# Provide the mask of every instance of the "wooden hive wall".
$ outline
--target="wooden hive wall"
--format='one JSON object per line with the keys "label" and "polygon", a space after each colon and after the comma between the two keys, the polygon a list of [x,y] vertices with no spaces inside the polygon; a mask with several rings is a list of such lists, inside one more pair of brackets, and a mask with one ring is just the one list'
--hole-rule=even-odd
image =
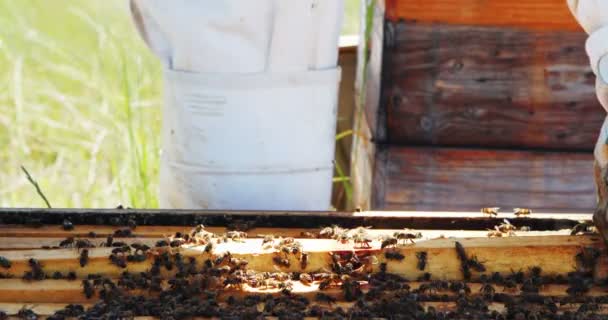
{"label": "wooden hive wall", "polygon": [[370,50],[364,91],[363,116],[373,147],[367,147],[355,141],[354,162],[367,163],[363,155],[375,154],[373,164],[369,165],[372,187],[368,190],[355,184],[366,180],[365,168],[353,164],[356,199],[363,208],[410,210],[470,210],[483,206],[498,206],[506,208],[525,206],[540,210],[589,211],[595,207],[592,151],[605,115],[595,96],[595,79],[584,50],[585,34],[571,15],[564,0],[501,1],[451,0],[378,1],[384,23],[375,22],[369,43]]}

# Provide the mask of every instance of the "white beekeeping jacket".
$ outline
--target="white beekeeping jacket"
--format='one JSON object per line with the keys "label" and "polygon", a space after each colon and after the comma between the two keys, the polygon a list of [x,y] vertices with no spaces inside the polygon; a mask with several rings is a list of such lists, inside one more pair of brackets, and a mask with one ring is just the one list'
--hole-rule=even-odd
{"label": "white beekeeping jacket", "polygon": [[608,110],[608,92],[606,88],[608,83],[608,59],[604,59],[608,51],[608,1],[604,0],[568,0],[568,4],[573,14],[583,28],[589,35],[586,45],[586,49],[590,59],[590,65],[597,77],[597,88],[598,98],[606,110]]}
{"label": "white beekeeping jacket", "polygon": [[171,0],[131,0],[131,8],[135,22],[141,34],[151,48],[167,66],[177,70],[197,72],[252,73],[279,71],[296,71],[322,69],[335,67],[337,59],[336,47],[339,36],[343,6],[343,2],[334,0]]}
{"label": "white beekeeping jacket", "polygon": [[[567,0],[569,8],[582,27],[589,35],[586,44],[586,50],[590,60],[591,67],[596,76],[596,89],[597,97],[604,109],[608,110],[608,1],[604,0]],[[601,168],[606,168],[608,164],[608,117],[602,126],[598,140],[595,147],[594,156]]]}
{"label": "white beekeeping jacket", "polygon": [[327,210],[330,206],[337,107],[337,91],[340,74],[337,64],[338,44],[344,0],[131,0],[130,5],[134,22],[142,37],[165,66],[165,103],[163,113],[163,144],[160,179],[160,205],[165,208],[179,208],[277,210]]}

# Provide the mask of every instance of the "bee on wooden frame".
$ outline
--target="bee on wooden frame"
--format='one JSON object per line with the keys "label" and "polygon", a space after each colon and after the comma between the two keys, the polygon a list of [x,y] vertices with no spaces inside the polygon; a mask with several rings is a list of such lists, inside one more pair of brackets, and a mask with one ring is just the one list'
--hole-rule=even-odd
{"label": "bee on wooden frame", "polygon": [[385,258],[388,260],[393,260],[400,261],[406,258],[405,257],[402,253],[401,253],[395,250],[391,250],[389,251],[385,251]]}
{"label": "bee on wooden frame", "polygon": [[94,288],[90,281],[88,280],[82,280],[83,290],[83,292],[88,300],[89,299],[94,295]]}
{"label": "bee on wooden frame", "polygon": [[426,251],[421,251],[423,252],[416,252],[416,256],[418,260],[417,267],[419,270],[423,270],[426,268],[427,260],[427,255],[428,255]]}
{"label": "bee on wooden frame", "polygon": [[514,211],[514,215],[518,217],[525,216],[529,216],[532,212],[530,209],[526,208],[515,208]]}
{"label": "bee on wooden frame", "polygon": [[11,268],[12,262],[7,258],[0,256],[0,267],[7,269]]}
{"label": "bee on wooden frame", "polygon": [[408,242],[409,242],[414,245],[414,239],[420,239],[422,238],[422,234],[420,232],[416,233],[400,232],[395,232],[393,236],[399,240],[401,240],[404,245]]}
{"label": "bee on wooden frame", "polygon": [[80,252],[79,263],[81,267],[83,267],[88,263],[89,259],[89,251],[88,249],[84,249]]}
{"label": "bee on wooden frame", "polygon": [[508,234],[508,236],[516,236],[515,231],[518,229],[513,225],[506,219],[505,220],[504,218],[503,223],[499,224],[501,225],[495,226],[495,229],[505,234]]}
{"label": "bee on wooden frame", "polygon": [[381,246],[382,249],[389,247],[393,247],[397,245],[398,243],[398,239],[395,237],[387,236],[382,239]]}
{"label": "bee on wooden frame", "polygon": [[496,229],[494,230],[488,229],[487,237],[491,238],[498,237],[502,237],[503,235],[503,233]]}
{"label": "bee on wooden frame", "polygon": [[486,207],[481,209],[481,213],[490,217],[496,217],[500,208],[498,207]]}
{"label": "bee on wooden frame", "polygon": [[303,273],[299,275],[299,279],[301,283],[307,286],[308,286],[312,283],[313,279],[312,278],[309,274],[305,273]]}
{"label": "bee on wooden frame", "polygon": [[336,298],[333,297],[327,294],[320,292],[316,294],[315,300],[317,301],[329,304],[331,305],[331,304],[336,302]]}

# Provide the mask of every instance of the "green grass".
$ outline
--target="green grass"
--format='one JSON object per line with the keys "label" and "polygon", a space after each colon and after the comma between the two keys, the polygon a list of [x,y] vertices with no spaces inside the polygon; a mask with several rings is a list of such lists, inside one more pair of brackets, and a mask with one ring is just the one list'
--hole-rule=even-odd
{"label": "green grass", "polygon": [[[141,41],[132,27],[126,8],[127,0],[0,0],[0,207],[42,207],[46,206],[21,170],[22,165],[30,172],[53,207],[113,207],[119,204],[141,208],[153,208],[158,206],[157,198],[160,140],[162,92],[162,76],[159,64]],[[357,33],[358,0],[347,0],[347,13],[345,33]]]}

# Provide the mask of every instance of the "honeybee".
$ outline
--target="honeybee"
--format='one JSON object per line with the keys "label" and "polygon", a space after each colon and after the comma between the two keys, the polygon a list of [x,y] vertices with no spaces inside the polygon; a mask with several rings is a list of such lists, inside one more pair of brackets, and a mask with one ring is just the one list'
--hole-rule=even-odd
{"label": "honeybee", "polygon": [[385,258],[388,260],[395,260],[400,261],[404,259],[405,257],[406,256],[397,251],[386,251],[385,254]]}
{"label": "honeybee", "polygon": [[487,207],[481,209],[481,213],[487,215],[491,217],[496,217],[500,208],[498,207]]}
{"label": "honeybee", "polygon": [[352,236],[353,241],[354,239],[355,247],[362,248],[371,248],[370,244],[373,240],[369,234],[367,233],[366,229],[357,229],[357,230]]}
{"label": "honeybee", "polygon": [[80,266],[83,267],[88,263],[89,259],[89,250],[87,249],[83,249],[81,252],[79,259]]}
{"label": "honeybee", "polygon": [[414,239],[420,239],[422,238],[422,234],[420,232],[416,233],[400,232],[394,232],[393,237],[398,239],[399,240],[403,241],[403,244],[405,244],[409,241],[410,243],[415,244]]}
{"label": "honeybee", "polygon": [[381,248],[383,249],[389,247],[393,247],[397,245],[398,244],[398,240],[396,237],[386,236],[382,239]]}
{"label": "honeybee", "polygon": [[496,230],[509,235],[510,236],[511,236],[515,235],[514,231],[516,231],[516,227],[510,223],[506,218],[505,220],[504,218],[503,223],[499,224],[501,225],[495,226]]}
{"label": "honeybee", "polygon": [[532,212],[530,209],[526,208],[515,208],[514,211],[514,215],[518,217],[523,216],[529,216]]}
{"label": "honeybee", "polygon": [[313,281],[312,277],[308,274],[306,273],[302,273],[299,278],[301,283],[307,286],[310,286]]}
{"label": "honeybee", "polygon": [[417,260],[418,258],[417,268],[420,270],[424,270],[427,264],[427,252],[425,251],[421,251],[423,252],[417,252],[416,254]]}
{"label": "honeybee", "polygon": [[498,230],[489,230],[488,234],[486,235],[490,238],[495,237],[502,237],[503,235],[503,233]]}

